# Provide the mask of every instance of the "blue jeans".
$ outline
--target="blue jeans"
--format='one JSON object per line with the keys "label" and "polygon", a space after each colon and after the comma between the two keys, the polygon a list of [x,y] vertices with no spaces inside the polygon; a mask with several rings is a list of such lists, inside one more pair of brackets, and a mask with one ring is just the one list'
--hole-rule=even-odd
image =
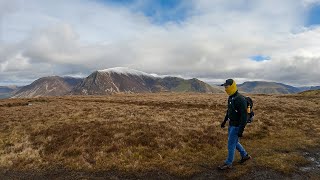
{"label": "blue jeans", "polygon": [[241,157],[245,157],[247,154],[247,153],[241,144],[240,144],[238,136],[239,128],[240,127],[230,126],[229,125],[228,132],[228,156],[225,162],[227,164],[232,164],[233,160],[234,160],[235,152],[236,148],[240,153]]}

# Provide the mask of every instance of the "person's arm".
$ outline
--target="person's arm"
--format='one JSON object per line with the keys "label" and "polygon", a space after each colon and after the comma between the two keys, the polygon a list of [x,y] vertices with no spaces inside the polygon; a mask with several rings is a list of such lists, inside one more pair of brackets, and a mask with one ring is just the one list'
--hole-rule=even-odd
{"label": "person's arm", "polygon": [[240,119],[239,128],[238,137],[242,137],[243,132],[246,124],[247,122],[247,103],[245,99],[243,98],[245,97],[242,97],[238,99],[238,108],[239,106],[238,110],[240,111]]}
{"label": "person's arm", "polygon": [[221,124],[221,128],[224,128],[226,123],[228,120],[228,111],[227,109],[226,114],[224,120]]}

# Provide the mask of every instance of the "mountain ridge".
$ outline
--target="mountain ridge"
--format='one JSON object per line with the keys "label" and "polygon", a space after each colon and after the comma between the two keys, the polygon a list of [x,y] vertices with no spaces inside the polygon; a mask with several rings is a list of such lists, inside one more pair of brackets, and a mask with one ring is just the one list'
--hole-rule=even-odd
{"label": "mountain ridge", "polygon": [[188,80],[182,78],[169,76],[165,77],[161,77],[156,75],[152,75],[144,72],[131,69],[127,68],[109,68],[111,69],[99,70],[94,72],[84,79],[83,82],[76,87],[72,90],[71,94],[80,95],[104,95],[123,92],[128,93],[145,93],[168,92],[168,91],[175,92],[191,92],[214,93],[223,93],[220,89],[212,87],[208,84],[197,79],[196,78]]}
{"label": "mountain ridge", "polygon": [[187,80],[182,78],[168,76],[162,77],[127,68],[117,67],[118,68],[113,68],[95,71],[85,78],[82,79],[69,77],[63,77],[55,76],[43,77],[36,80],[29,85],[23,87],[11,97],[14,98],[31,97],[52,96],[75,95],[108,95],[116,93],[146,93],[169,92],[189,92],[212,93],[223,93],[223,91],[216,87],[213,87],[206,83],[195,78]]}
{"label": "mountain ridge", "polygon": [[291,94],[301,92],[299,89],[299,88],[281,83],[274,82],[260,81],[248,81],[238,85],[238,89],[247,93],[251,93],[256,94],[260,93],[263,94]]}
{"label": "mountain ridge", "polygon": [[[62,77],[56,76],[43,77],[36,80],[32,83],[26,86],[22,87],[18,91],[13,94],[12,98],[23,97],[57,96],[70,95],[108,95],[116,93],[146,93],[169,92],[188,92],[211,93],[224,93],[223,88],[216,86],[212,86],[196,78],[188,79],[184,79],[179,77],[169,76],[159,76],[155,74],[150,74],[125,67],[117,67],[113,68],[105,69],[95,71],[85,78]],[[289,94],[298,93],[307,90],[320,89],[320,86],[302,87],[296,87],[288,85],[282,83],[262,81],[248,81],[237,85],[240,92],[256,94]],[[8,92],[5,96],[8,97]],[[0,99],[1,97],[1,91],[0,93]],[[2,90],[5,91],[4,87]]]}

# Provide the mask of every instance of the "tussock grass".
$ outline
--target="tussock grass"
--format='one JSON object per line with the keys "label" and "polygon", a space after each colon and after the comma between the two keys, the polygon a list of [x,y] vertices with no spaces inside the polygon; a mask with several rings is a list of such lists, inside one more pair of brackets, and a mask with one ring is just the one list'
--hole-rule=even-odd
{"label": "tussock grass", "polygon": [[[225,114],[227,96],[222,94],[190,94],[165,93],[161,94],[123,94],[108,96],[78,96],[26,99],[0,100],[0,167],[11,169],[45,169],[60,166],[70,169],[77,170],[93,171],[117,169],[123,171],[141,171],[164,170],[177,175],[185,176],[204,171],[206,167],[212,168],[224,161],[227,155],[227,129],[221,129],[220,124]],[[307,163],[300,152],[306,149],[314,147],[320,143],[320,105],[318,104],[320,97],[312,97],[297,95],[251,95],[255,103],[255,121],[246,127],[244,135],[241,141],[249,153],[254,157],[254,161],[243,166],[237,166],[238,171],[233,171],[227,175],[231,177],[237,177],[258,166],[286,173],[294,172],[300,165]]]}

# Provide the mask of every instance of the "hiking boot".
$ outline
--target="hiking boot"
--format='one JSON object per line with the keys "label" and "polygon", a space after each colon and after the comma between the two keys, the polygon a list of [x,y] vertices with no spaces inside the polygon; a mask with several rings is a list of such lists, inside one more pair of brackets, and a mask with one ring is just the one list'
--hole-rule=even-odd
{"label": "hiking boot", "polygon": [[220,170],[224,170],[231,169],[232,168],[232,164],[228,164],[224,163],[223,165],[218,166],[219,171]]}
{"label": "hiking boot", "polygon": [[246,156],[241,158],[242,159],[237,162],[240,164],[242,164],[248,160],[250,160],[252,158],[248,153]]}

